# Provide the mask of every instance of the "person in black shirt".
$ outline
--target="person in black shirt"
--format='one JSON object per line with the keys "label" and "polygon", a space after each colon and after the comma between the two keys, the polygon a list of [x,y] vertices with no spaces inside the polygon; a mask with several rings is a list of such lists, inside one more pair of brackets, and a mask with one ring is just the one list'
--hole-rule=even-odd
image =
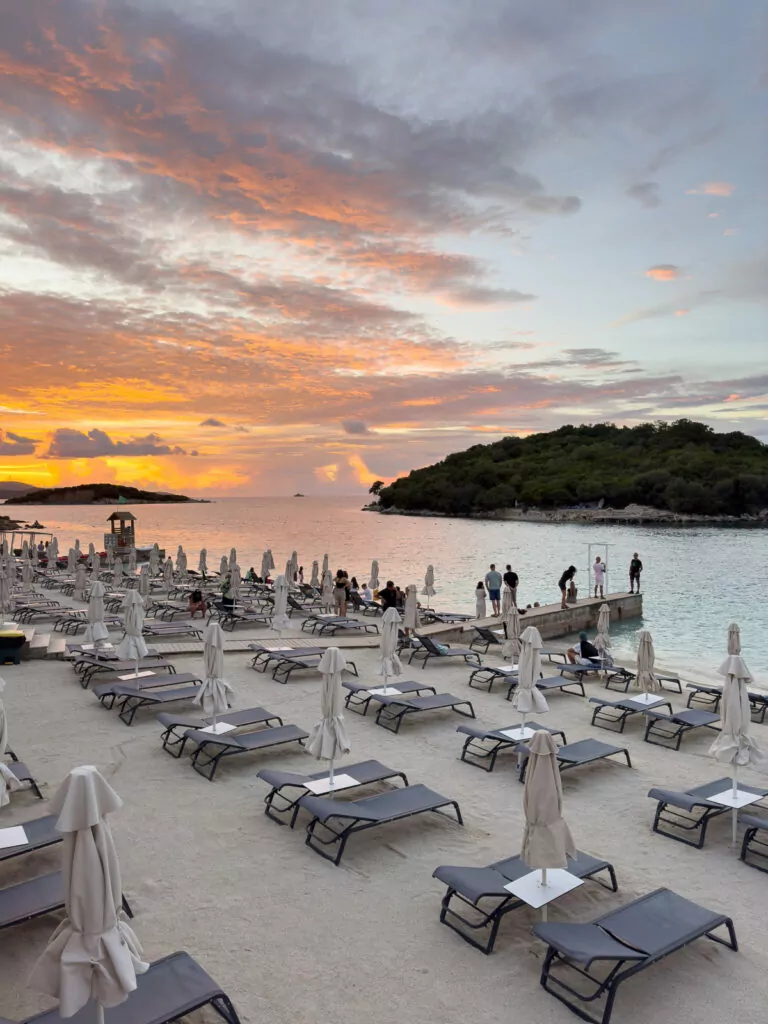
{"label": "person in black shirt", "polygon": [[385,588],[379,590],[378,595],[378,599],[383,606],[385,611],[391,607],[396,608],[397,604],[397,591],[392,580],[388,580]]}
{"label": "person in black shirt", "polygon": [[505,584],[512,592],[512,599],[515,606],[517,605],[517,590],[519,582],[519,576],[511,569],[511,565],[507,564],[506,566],[506,570],[503,576],[503,580]]}
{"label": "person in black shirt", "polygon": [[565,571],[560,578],[558,584],[561,594],[561,609],[566,610],[568,606],[566,600],[568,583],[572,581],[577,571],[576,566],[570,565]]}
{"label": "person in black shirt", "polygon": [[635,584],[637,584],[637,592],[640,593],[640,577],[643,570],[643,562],[639,559],[637,551],[635,552],[630,562],[629,569],[630,593],[634,593]]}
{"label": "person in black shirt", "polygon": [[573,664],[579,662],[585,663],[595,659],[600,659],[600,655],[598,650],[587,638],[587,634],[582,632],[578,643],[572,648],[567,651],[567,655],[569,662]]}

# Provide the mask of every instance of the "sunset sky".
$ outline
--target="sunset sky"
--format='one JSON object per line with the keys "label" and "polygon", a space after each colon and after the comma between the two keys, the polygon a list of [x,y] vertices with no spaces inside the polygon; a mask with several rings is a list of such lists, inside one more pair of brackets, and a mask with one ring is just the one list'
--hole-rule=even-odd
{"label": "sunset sky", "polygon": [[108,480],[199,494],[353,493],[478,442],[584,422],[690,417],[768,438],[768,132],[768,22],[764,0],[321,0],[0,0],[0,477],[39,485]]}

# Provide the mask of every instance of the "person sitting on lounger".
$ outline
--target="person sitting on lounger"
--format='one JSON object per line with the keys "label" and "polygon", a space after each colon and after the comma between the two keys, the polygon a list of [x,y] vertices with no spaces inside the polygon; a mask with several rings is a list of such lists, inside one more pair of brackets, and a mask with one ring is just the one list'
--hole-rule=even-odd
{"label": "person sitting on lounger", "polygon": [[197,612],[201,612],[201,618],[205,618],[207,611],[207,604],[200,590],[193,590],[189,596],[189,604],[190,618],[194,619]]}
{"label": "person sitting on lounger", "polygon": [[571,648],[567,652],[567,656],[570,663],[575,664],[589,664],[600,657],[598,649],[588,640],[586,632],[581,632],[579,636],[579,641]]}
{"label": "person sitting on lounger", "polygon": [[231,572],[228,571],[225,575],[221,582],[220,587],[222,594],[222,605],[228,608],[232,608],[234,605],[234,598],[231,593],[231,589],[232,581]]}
{"label": "person sitting on lounger", "polygon": [[378,591],[378,599],[382,604],[385,611],[390,608],[397,608],[397,590],[392,580],[387,580],[386,587]]}
{"label": "person sitting on lounger", "polygon": [[365,601],[373,601],[373,594],[367,582],[363,587],[360,593],[362,597]]}

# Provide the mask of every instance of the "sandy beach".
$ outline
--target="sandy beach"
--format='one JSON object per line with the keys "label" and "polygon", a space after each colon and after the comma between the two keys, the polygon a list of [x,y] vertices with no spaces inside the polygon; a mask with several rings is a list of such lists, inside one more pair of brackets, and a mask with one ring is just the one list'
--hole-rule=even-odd
{"label": "sandy beach", "polygon": [[[251,1024],[356,1024],[367,1018],[381,1024],[452,1024],[474,1019],[496,1024],[527,1018],[546,1024],[577,1019],[538,986],[544,948],[530,933],[537,914],[523,909],[505,917],[494,954],[486,958],[438,922],[443,886],[430,876],[438,864],[484,865],[519,852],[523,827],[522,794],[511,755],[501,756],[493,775],[460,762],[459,716],[444,712],[406,722],[398,736],[351,712],[345,717],[353,748],[345,762],[375,758],[461,803],[465,828],[437,816],[422,816],[351,838],[340,868],[325,862],[305,847],[303,828],[281,828],[263,814],[264,785],[255,776],[265,766],[303,771],[321,768],[294,746],[224,762],[213,784],[161,750],[160,729],[151,712],[140,712],[130,729],[79,685],[69,663],[40,659],[2,670],[12,746],[51,795],[70,768],[87,762],[99,766],[126,804],[113,820],[125,891],[136,914],[134,925],[149,960],[180,949],[189,950],[230,995],[243,1022]],[[645,796],[653,785],[682,788],[728,774],[707,755],[712,733],[690,734],[679,753],[643,743],[640,719],[630,721],[622,738],[590,726],[590,708],[576,695],[552,695],[546,724],[564,729],[569,741],[592,737],[629,747],[633,768],[605,762],[564,774],[565,813],[578,847],[615,864],[620,890],[615,895],[590,882],[551,906],[550,919],[584,921],[663,885],[733,918],[741,948],[737,954],[702,939],[621,987],[614,1014],[615,1024],[647,1024],[652,1020],[705,1023],[737,1018],[746,1024],[764,1019],[768,985],[768,935],[764,875],[740,862],[731,847],[728,816],[715,821],[700,852],[651,833],[654,803]],[[319,675],[304,673],[283,686],[249,668],[246,654],[226,654],[226,672],[240,708],[261,705],[308,730],[318,720]],[[51,1000],[27,988],[25,979],[59,919],[49,915],[0,934],[0,1012],[13,1020],[51,1005]],[[513,725],[518,717],[499,689],[490,694],[467,687],[468,667],[431,663],[403,674],[472,700],[478,721],[493,727]],[[0,870],[2,886],[56,869],[60,855],[55,847],[5,863]],[[1,825],[18,824],[46,812],[30,792],[20,792],[0,816]],[[364,679],[375,681],[376,649],[347,651]],[[179,671],[200,670],[202,658],[173,656]],[[768,726],[754,725],[753,734],[768,748]],[[605,694],[600,682],[590,682],[588,695]],[[263,640],[268,630],[236,634]],[[760,777],[744,770],[743,781],[759,784]],[[189,1019],[218,1020],[210,1010]]]}

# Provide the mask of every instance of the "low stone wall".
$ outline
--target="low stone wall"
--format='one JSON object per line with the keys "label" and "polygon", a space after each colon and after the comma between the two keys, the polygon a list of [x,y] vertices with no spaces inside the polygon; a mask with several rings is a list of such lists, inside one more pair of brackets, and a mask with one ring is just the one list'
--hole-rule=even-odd
{"label": "low stone wall", "polygon": [[[583,599],[564,610],[557,604],[528,609],[520,618],[521,631],[529,626],[535,626],[545,640],[596,628],[600,608],[604,600]],[[643,594],[609,594],[604,601],[610,605],[612,623],[641,618],[643,609]],[[421,631],[446,642],[466,643],[472,631],[472,623],[450,625],[436,624],[425,628]],[[487,618],[473,621],[478,625],[499,627],[500,618]]]}

